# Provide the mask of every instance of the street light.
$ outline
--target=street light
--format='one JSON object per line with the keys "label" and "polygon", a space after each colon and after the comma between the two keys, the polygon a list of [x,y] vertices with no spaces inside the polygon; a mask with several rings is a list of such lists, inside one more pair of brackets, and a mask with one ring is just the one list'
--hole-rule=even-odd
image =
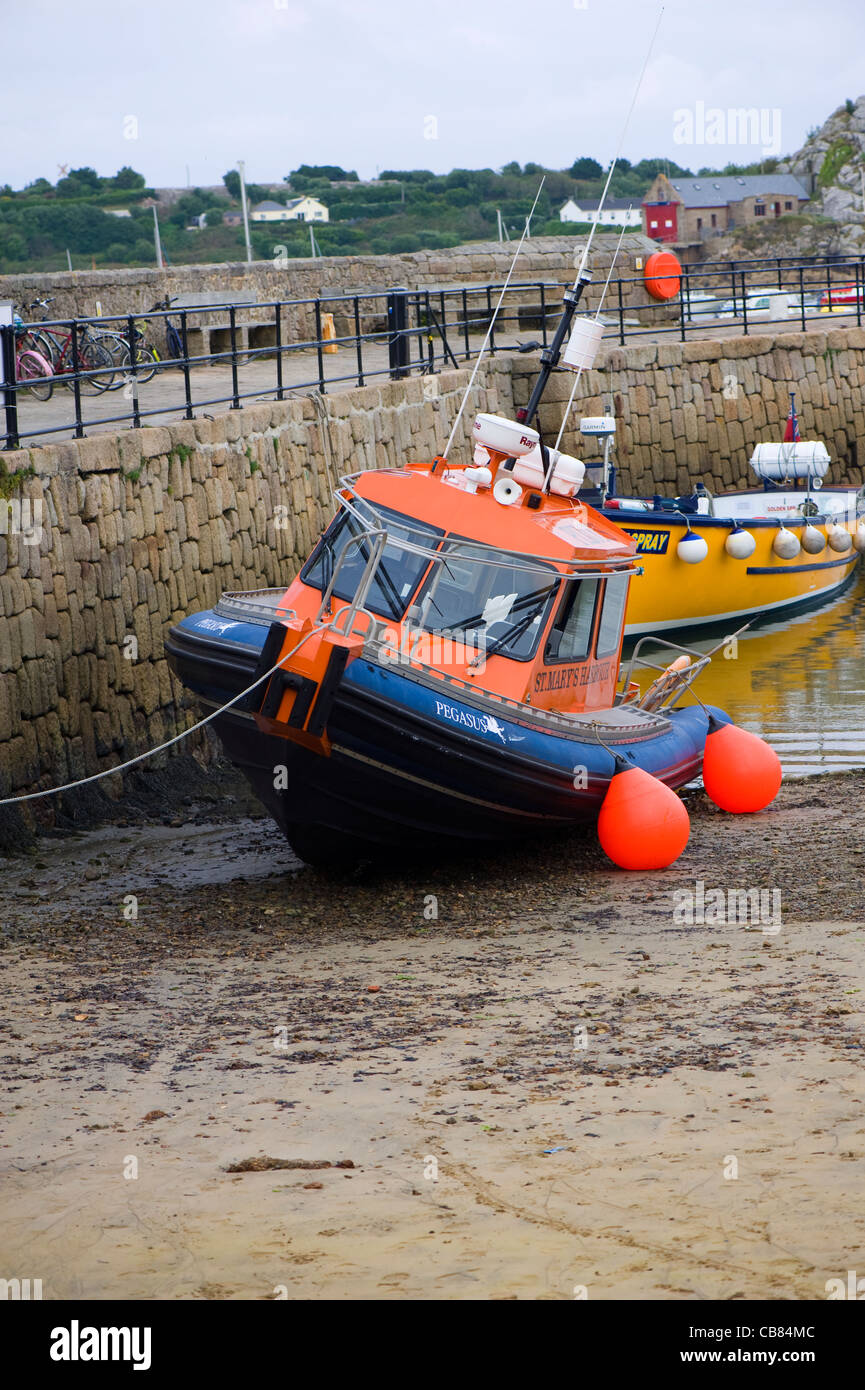
{"label": "street light", "polygon": [[245,166],[245,162],[241,160],[238,164],[240,179],[241,201],[242,207],[247,258],[247,263],[251,264],[253,259],[250,238],[247,201],[244,172]]}

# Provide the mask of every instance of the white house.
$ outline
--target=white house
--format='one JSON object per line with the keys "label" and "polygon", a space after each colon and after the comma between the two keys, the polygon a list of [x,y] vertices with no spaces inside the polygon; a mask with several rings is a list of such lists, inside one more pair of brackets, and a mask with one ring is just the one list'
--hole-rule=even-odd
{"label": "white house", "polygon": [[251,210],[250,217],[253,222],[267,222],[291,220],[329,222],[329,210],[323,203],[312,197],[304,195],[290,200],[284,204],[269,199],[259,203]]}
{"label": "white house", "polygon": [[[600,216],[599,225],[620,227],[627,226],[642,227],[642,212],[639,198],[607,198]],[[598,221],[598,210],[601,199],[579,199],[569,198],[560,210],[559,217],[561,222],[584,222],[593,223]]]}

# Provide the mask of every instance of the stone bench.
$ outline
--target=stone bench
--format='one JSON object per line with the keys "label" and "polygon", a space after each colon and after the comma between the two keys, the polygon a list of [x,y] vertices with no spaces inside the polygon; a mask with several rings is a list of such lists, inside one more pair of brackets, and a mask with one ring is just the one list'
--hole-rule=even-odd
{"label": "stone bench", "polygon": [[[247,294],[223,290],[201,292],[180,292],[171,307],[173,313],[187,311],[187,344],[190,357],[204,356],[231,351],[231,324],[225,312],[230,306],[243,306],[249,315],[256,307]],[[239,353],[276,345],[276,321],[273,309],[263,309],[272,317],[263,320],[240,316],[235,318],[235,341]]]}

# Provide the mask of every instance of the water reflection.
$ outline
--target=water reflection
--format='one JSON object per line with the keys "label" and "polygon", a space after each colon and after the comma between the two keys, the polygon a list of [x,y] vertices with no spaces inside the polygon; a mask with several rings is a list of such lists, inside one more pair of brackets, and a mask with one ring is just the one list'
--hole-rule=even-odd
{"label": "water reflection", "polygon": [[[718,652],[696,686],[701,699],[725,709],[736,723],[766,738],[778,752],[787,775],[803,775],[865,767],[865,643],[863,639],[863,604],[865,600],[865,576],[860,575],[842,596],[811,612],[769,623],[739,639],[737,659],[726,659]],[[701,651],[709,651],[719,640],[718,636],[695,641],[684,636],[680,640]]]}

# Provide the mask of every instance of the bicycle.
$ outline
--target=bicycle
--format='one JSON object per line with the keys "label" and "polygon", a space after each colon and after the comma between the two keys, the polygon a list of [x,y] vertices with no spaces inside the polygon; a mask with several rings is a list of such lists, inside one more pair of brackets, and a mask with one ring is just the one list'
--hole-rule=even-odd
{"label": "bicycle", "polygon": [[28,390],[38,400],[47,401],[53,393],[54,377],[53,368],[49,360],[34,348],[24,344],[28,336],[21,315],[15,312],[14,319],[16,343],[15,374],[16,384]]}
{"label": "bicycle", "polygon": [[[169,358],[178,361],[184,357],[183,343],[181,335],[177,328],[167,316],[164,322]],[[159,301],[152,306],[150,312],[161,312],[170,310],[172,304],[177,297],[166,296],[164,300]]]}
{"label": "bicycle", "polygon": [[[110,388],[117,371],[111,353],[99,342],[90,325],[85,324],[79,330],[77,336],[77,353],[74,363],[72,351],[72,330],[46,328],[29,330],[32,336],[45,345],[50,358],[55,378],[70,390],[74,390],[74,378],[78,375],[81,392],[88,394],[100,394]],[[38,308],[43,309],[43,321],[47,314],[48,307],[54,302],[52,298],[35,300],[28,307],[28,312]]]}

